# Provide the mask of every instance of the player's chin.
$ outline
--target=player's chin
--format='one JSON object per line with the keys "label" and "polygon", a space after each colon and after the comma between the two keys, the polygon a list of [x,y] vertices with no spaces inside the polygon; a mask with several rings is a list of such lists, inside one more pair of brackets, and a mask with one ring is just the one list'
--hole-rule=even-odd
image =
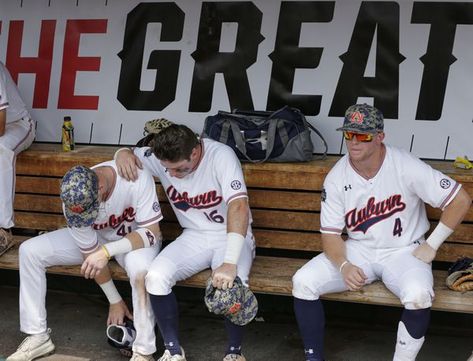
{"label": "player's chin", "polygon": [[349,149],[349,154],[351,159],[354,160],[359,160],[363,159],[364,155],[364,152],[360,149],[356,149],[351,148],[353,149]]}

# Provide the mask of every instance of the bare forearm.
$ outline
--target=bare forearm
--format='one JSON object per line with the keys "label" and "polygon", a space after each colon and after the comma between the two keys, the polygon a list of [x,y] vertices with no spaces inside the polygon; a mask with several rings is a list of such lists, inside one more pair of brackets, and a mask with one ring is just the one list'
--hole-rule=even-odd
{"label": "bare forearm", "polygon": [[107,265],[99,274],[95,276],[94,281],[95,279],[96,283],[100,285],[105,283],[111,280],[111,274],[109,269]]}
{"label": "bare forearm", "polygon": [[338,268],[343,264],[343,262],[347,261],[346,253],[346,249],[344,241],[340,235],[330,234],[322,234],[322,244],[323,250],[328,259]]}
{"label": "bare forearm", "polygon": [[471,197],[468,194],[462,187],[455,197],[451,202],[444,210],[440,218],[440,221],[452,230],[456,228],[463,220],[463,219],[470,208],[472,203]]}
{"label": "bare forearm", "polygon": [[245,237],[247,232],[249,221],[249,209],[248,202],[247,198],[242,198],[232,201],[229,205],[227,219],[228,219],[227,228],[227,233],[234,232],[242,235]]}

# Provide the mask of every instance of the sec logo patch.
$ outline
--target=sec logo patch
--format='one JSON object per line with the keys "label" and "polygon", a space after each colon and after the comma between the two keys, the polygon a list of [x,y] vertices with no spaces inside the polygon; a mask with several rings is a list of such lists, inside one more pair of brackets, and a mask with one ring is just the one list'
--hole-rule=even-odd
{"label": "sec logo patch", "polygon": [[231,182],[231,188],[235,190],[237,190],[241,189],[242,184],[241,183],[239,180],[235,180]]}
{"label": "sec logo patch", "polygon": [[441,188],[446,189],[448,189],[451,185],[451,184],[450,180],[444,178],[444,179],[441,180],[440,183]]}
{"label": "sec logo patch", "polygon": [[154,202],[152,207],[155,212],[159,212],[160,210],[160,206],[158,202]]}

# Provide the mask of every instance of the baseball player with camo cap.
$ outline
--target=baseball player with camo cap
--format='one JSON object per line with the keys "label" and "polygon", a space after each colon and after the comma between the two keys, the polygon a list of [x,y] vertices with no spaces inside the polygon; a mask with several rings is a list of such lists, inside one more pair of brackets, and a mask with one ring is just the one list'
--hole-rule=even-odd
{"label": "baseball player with camo cap", "polygon": [[[152,264],[146,277],[146,286],[166,349],[159,361],[186,361],[186,355],[180,344],[178,329],[178,307],[173,288],[177,281],[186,279],[207,268],[212,268],[212,285],[220,289],[232,288],[237,275],[247,287],[255,246],[251,226],[251,216],[248,203],[248,195],[240,163],[232,149],[224,144],[208,139],[199,139],[192,130],[183,125],[173,124],[162,130],[154,136],[152,147],[135,148],[134,152],[125,148],[115,154],[120,174],[132,180],[138,165],[150,170],[152,174],[159,178],[183,231],[175,240],[165,247]],[[246,361],[241,349],[244,327],[233,323],[228,317],[224,317],[228,340],[223,361]]]}
{"label": "baseball player with camo cap", "polygon": [[[437,250],[463,219],[471,204],[470,196],[458,183],[407,152],[384,144],[384,121],[382,113],[374,107],[366,104],[356,104],[347,109],[342,127],[336,129],[342,131],[349,152],[337,162],[324,181],[320,218],[323,252],[304,265],[293,277],[293,290],[295,314],[302,337],[307,361],[324,360],[324,314],[320,296],[325,294],[350,290],[355,291],[376,280],[381,280],[400,300],[404,309],[398,328],[393,361],[413,361],[422,347],[430,319],[430,308],[434,297],[431,264]],[[423,239],[430,226],[426,215],[425,202],[442,210],[440,221],[428,238]],[[341,235],[344,228],[349,236],[345,241]]]}
{"label": "baseball player with camo cap", "polygon": [[[61,182],[61,196],[64,214],[69,227],[35,237],[21,244],[19,251],[20,289],[20,326],[22,332],[28,334],[15,353],[8,357],[7,361],[28,361],[53,352],[55,347],[50,338],[51,331],[47,326],[45,302],[46,288],[45,267],[60,265],[75,265],[82,264],[81,271],[85,278],[93,278],[103,290],[110,304],[107,324],[123,325],[126,318],[133,319],[136,330],[136,336],[133,344],[131,361],[145,361],[154,360],[152,355],[156,352],[154,327],[155,321],[144,283],[147,270],[160,250],[162,237],[159,225],[162,216],[156,193],[154,178],[145,170],[140,170],[136,183],[129,182],[118,176],[115,161],[108,161],[89,168],[82,166],[75,166],[66,173]],[[113,283],[107,264],[113,256],[126,271],[132,288],[133,315],[129,310]]]}

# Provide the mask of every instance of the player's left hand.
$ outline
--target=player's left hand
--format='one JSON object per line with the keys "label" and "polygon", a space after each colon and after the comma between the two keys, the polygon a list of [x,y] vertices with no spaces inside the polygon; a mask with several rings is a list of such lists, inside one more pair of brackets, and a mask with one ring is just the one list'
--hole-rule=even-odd
{"label": "player's left hand", "polygon": [[415,249],[412,254],[417,258],[426,263],[429,264],[433,261],[436,255],[436,251],[426,242],[424,242]]}
{"label": "player's left hand", "polygon": [[233,287],[233,281],[235,280],[237,273],[237,264],[224,263],[212,272],[212,285],[217,288],[225,290]]}
{"label": "player's left hand", "polygon": [[103,268],[108,264],[108,260],[107,256],[103,250],[104,249],[99,249],[88,256],[83,263],[81,267],[81,274],[83,274],[86,279],[92,279],[99,275]]}
{"label": "player's left hand", "polygon": [[117,303],[113,304],[110,304],[109,308],[109,312],[107,320],[107,326],[111,324],[125,325],[124,324],[125,318],[129,318],[131,321],[133,318],[133,316],[128,308],[127,304],[122,300]]}

